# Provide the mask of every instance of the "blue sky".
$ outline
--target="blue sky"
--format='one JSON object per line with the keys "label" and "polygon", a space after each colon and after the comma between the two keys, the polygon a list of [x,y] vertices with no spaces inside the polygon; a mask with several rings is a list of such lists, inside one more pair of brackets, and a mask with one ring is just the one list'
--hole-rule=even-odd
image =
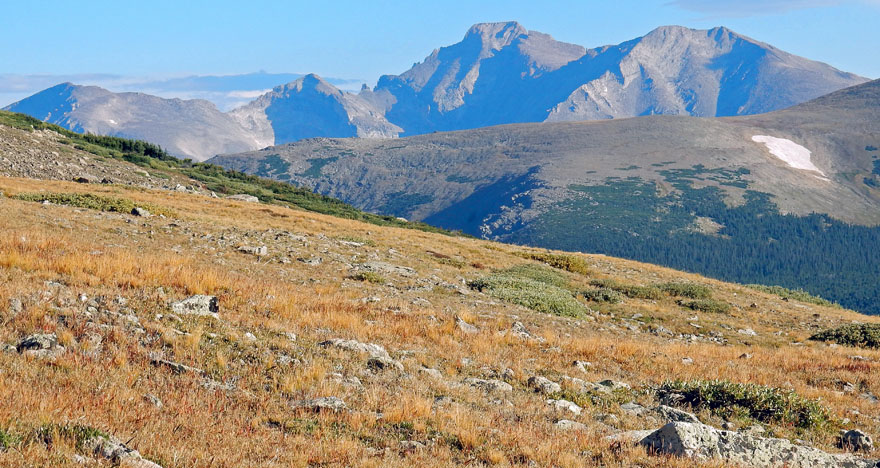
{"label": "blue sky", "polygon": [[[47,0],[36,2],[3,2],[0,28],[0,106],[15,96],[45,88],[44,84],[58,78],[72,77],[121,89],[141,82],[190,75],[240,74],[264,70],[275,73],[317,73],[323,76],[350,79],[352,89],[362,82],[373,84],[381,74],[401,73],[438,47],[458,42],[470,25],[479,22],[517,20],[527,28],[551,34],[556,39],[591,47],[617,43],[640,36],[661,25],[674,24],[703,29],[720,25],[793,53],[832,64],[838,68],[872,78],[880,76],[880,0],[724,0],[506,1],[451,0],[445,1],[338,0],[334,2],[191,0],[131,2],[95,0],[78,2]],[[105,77],[101,79],[82,78],[88,74]]]}

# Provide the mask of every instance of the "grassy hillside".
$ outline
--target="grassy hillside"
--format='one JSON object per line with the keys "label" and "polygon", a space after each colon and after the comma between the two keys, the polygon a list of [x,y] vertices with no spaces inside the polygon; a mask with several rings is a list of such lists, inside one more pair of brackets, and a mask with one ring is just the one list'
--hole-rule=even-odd
{"label": "grassy hillside", "polygon": [[252,195],[267,203],[286,204],[307,210],[349,219],[355,219],[378,225],[403,227],[433,232],[449,232],[426,224],[417,222],[404,222],[393,216],[382,216],[364,212],[333,198],[315,194],[311,190],[239,172],[228,170],[216,165],[175,158],[156,145],[146,142],[115,137],[76,133],[55,125],[43,122],[23,114],[0,111],[0,125],[27,131],[42,130],[51,130],[63,136],[61,143],[103,158],[111,158],[132,163],[140,167],[164,173],[184,176],[198,182],[206,189],[221,195],[244,194]]}
{"label": "grassy hillside", "polygon": [[[858,427],[872,434],[880,433],[875,396],[880,394],[880,350],[809,340],[814,336],[834,341],[840,328],[856,320],[880,325],[880,320],[795,297],[780,289],[766,292],[641,263],[602,256],[554,252],[364,223],[276,205],[258,205],[171,191],[0,177],[0,209],[5,219],[0,238],[0,355],[0,466],[81,466],[81,462],[111,463],[88,448],[95,437],[114,437],[162,467],[212,466],[622,466],[669,467],[724,466],[721,461],[697,461],[654,455],[637,445],[605,439],[632,430],[654,429],[666,421],[652,409],[672,393],[683,395],[676,405],[717,428],[726,420],[739,429],[760,426],[768,436],[790,438],[835,453],[837,429]],[[195,293],[217,296],[217,315],[193,315],[173,305]],[[163,212],[165,216],[137,217],[115,210],[122,202]],[[309,399],[339,397],[346,410],[313,410]],[[59,343],[41,349],[24,338],[46,333]],[[27,195],[41,193],[69,194],[47,205]],[[580,415],[546,402],[564,399],[581,407]],[[529,380],[537,375],[560,385],[537,390]],[[334,338],[380,345],[384,352]]]}

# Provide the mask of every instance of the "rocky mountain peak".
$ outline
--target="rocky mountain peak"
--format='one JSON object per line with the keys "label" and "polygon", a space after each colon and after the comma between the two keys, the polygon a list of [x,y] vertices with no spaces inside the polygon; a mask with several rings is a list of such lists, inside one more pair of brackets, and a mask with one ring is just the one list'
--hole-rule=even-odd
{"label": "rocky mountain peak", "polygon": [[484,49],[493,50],[499,50],[512,44],[516,39],[529,34],[528,30],[518,23],[514,21],[508,22],[479,23],[472,26],[465,35],[463,42],[467,42],[475,40],[479,40]]}

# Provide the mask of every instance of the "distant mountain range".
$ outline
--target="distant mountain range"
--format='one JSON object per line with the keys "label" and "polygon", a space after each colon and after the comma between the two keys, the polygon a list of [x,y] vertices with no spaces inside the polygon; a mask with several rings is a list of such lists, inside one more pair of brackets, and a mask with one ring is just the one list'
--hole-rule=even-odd
{"label": "distant mountain range", "polygon": [[764,282],[804,288],[862,310],[880,314],[875,298],[880,294],[880,249],[880,89],[879,80],[835,92],[787,109],[759,115],[718,118],[654,116],[587,122],[555,122],[505,125],[384,140],[350,139],[310,139],[247,153],[214,157],[210,162],[233,169],[306,186],[369,211],[405,217],[495,240],[561,249],[604,253],[667,265],[741,282]]}
{"label": "distant mountain range", "polygon": [[782,109],[868,80],[788,53],[722,28],[695,30],[675,26],[661,27],[642,37],[616,45],[591,49],[554,40],[550,35],[527,30],[516,22],[478,24],[472,27],[461,42],[435,51],[403,74],[382,76],[375,88],[356,93],[344,92],[314,74],[277,87],[252,102],[225,114],[206,102],[162,99],[138,93],[118,93],[64,83],[6,107],[74,130],[145,139],[163,146],[176,155],[202,160],[216,154],[242,151],[314,137],[347,137],[386,138],[510,123],[595,120],[658,114],[670,115],[717,116],[747,115]]}

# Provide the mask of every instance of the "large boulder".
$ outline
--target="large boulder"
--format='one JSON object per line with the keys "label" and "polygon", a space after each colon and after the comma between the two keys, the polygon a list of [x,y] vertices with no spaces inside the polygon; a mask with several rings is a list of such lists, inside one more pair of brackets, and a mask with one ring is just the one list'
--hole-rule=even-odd
{"label": "large boulder", "polygon": [[806,468],[873,468],[877,466],[878,461],[864,459],[845,454],[830,454],[811,447],[796,445],[786,439],[764,438],[744,434],[732,431],[719,430],[703,424],[682,422],[671,422],[641,440],[640,444],[656,453],[687,457],[699,460],[720,459],[728,463],[750,467],[795,468],[801,467]]}
{"label": "large boulder", "polygon": [[291,405],[294,409],[303,409],[315,412],[331,412],[335,413],[349,410],[346,403],[342,400],[334,396],[305,400],[303,400],[292,402]]}
{"label": "large boulder", "polygon": [[43,359],[51,361],[55,360],[65,352],[65,348],[58,343],[58,337],[54,333],[50,334],[37,334],[31,335],[25,338],[17,344],[16,349],[18,352],[30,357],[37,359]]}
{"label": "large boulder", "polygon": [[527,385],[538,393],[549,394],[557,393],[561,391],[561,387],[559,384],[541,376],[533,376],[527,380]]}
{"label": "large boulder", "polygon": [[259,202],[258,198],[254,196],[246,194],[238,194],[234,195],[226,196],[226,199],[240,201],[255,203]]}
{"label": "large boulder", "polygon": [[318,343],[318,345],[325,348],[332,347],[348,351],[365,353],[372,357],[380,357],[390,359],[390,356],[385,348],[380,345],[372,343],[364,343],[354,340],[350,340],[339,338],[334,338]]}
{"label": "large boulder", "polygon": [[183,300],[172,304],[171,308],[174,313],[180,315],[186,315],[205,316],[219,319],[219,306],[217,297],[205,295],[195,295]]}
{"label": "large boulder", "polygon": [[487,392],[512,392],[513,388],[510,384],[496,379],[490,379],[468,378],[463,381],[463,383],[483,390]]}
{"label": "large boulder", "polygon": [[861,430],[855,429],[847,431],[841,435],[840,445],[844,448],[855,451],[862,451],[869,452],[873,450],[874,446],[872,438]]}
{"label": "large boulder", "polygon": [[674,421],[677,422],[699,423],[700,422],[696,416],[692,413],[668,406],[664,405],[658,405],[653,411],[661,418],[668,422]]}
{"label": "large boulder", "polygon": [[58,337],[53,333],[51,334],[35,334],[27,337],[20,341],[16,347],[17,351],[21,353],[28,351],[46,350],[54,348],[58,345]]}
{"label": "large boulder", "polygon": [[412,277],[416,275],[416,271],[411,268],[378,261],[371,261],[356,266],[356,269],[360,271],[369,272],[380,274],[388,274],[397,275],[405,277]]}
{"label": "large boulder", "polygon": [[161,466],[142,457],[138,451],[130,448],[116,438],[109,436],[100,435],[91,438],[83,442],[83,449],[88,452],[108,460],[115,465],[131,468],[162,468]]}

